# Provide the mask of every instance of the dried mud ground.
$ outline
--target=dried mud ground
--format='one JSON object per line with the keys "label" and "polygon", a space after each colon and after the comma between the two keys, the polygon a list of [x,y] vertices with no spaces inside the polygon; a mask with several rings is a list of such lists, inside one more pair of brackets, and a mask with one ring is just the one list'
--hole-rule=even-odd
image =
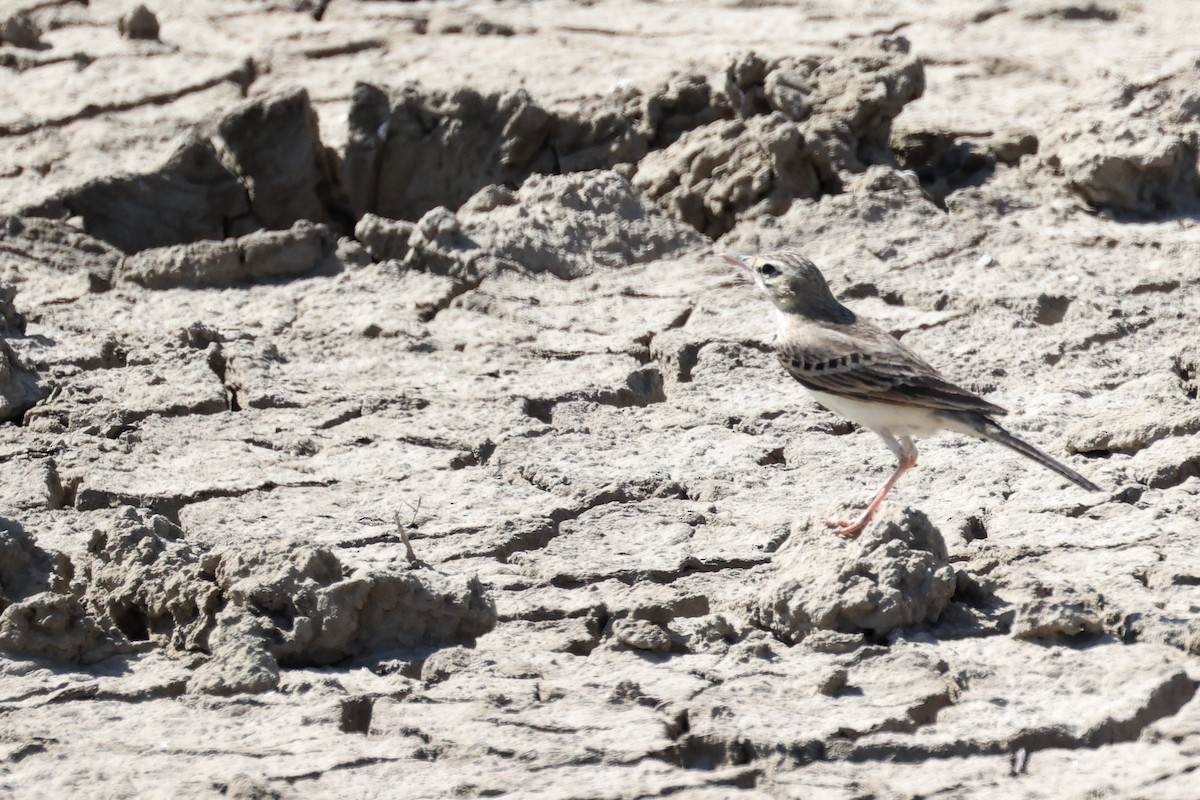
{"label": "dried mud ground", "polygon": [[[7,0],[0,8],[0,692],[0,794],[15,797],[439,798],[444,797],[1200,798],[1200,171],[1200,9],[1194,3],[1053,0],[810,2],[149,2],[143,11],[121,3]],[[763,300],[714,254],[797,246],[821,265],[837,293],[967,387],[1012,410],[1006,425],[1105,487],[1089,494],[1001,448],[948,435],[928,441],[881,516],[858,540],[832,538],[819,520],[855,510],[893,465],[879,439],[823,411],[782,373],[771,350],[773,320]]]}

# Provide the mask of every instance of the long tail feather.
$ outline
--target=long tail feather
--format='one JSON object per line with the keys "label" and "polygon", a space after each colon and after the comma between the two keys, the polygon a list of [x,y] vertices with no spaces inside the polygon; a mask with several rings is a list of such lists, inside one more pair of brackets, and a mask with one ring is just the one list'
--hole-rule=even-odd
{"label": "long tail feather", "polygon": [[1081,487],[1090,491],[1103,491],[1100,487],[1065,465],[1057,461],[1028,443],[1014,436],[992,421],[985,418],[986,424],[979,427],[980,433],[987,438],[1005,446],[1037,462]]}

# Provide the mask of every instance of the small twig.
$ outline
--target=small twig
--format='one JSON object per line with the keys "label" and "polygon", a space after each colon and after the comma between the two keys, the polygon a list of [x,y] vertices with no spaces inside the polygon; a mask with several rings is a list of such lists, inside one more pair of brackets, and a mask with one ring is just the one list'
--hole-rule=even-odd
{"label": "small twig", "polygon": [[415,507],[406,501],[400,501],[413,510],[413,516],[408,526],[411,530],[417,528],[417,518],[419,514],[423,498],[419,497]]}
{"label": "small twig", "polygon": [[406,549],[406,558],[409,563],[415,565],[421,562],[416,556],[406,527],[401,522],[400,517],[398,512],[394,512],[394,521],[402,541]]}

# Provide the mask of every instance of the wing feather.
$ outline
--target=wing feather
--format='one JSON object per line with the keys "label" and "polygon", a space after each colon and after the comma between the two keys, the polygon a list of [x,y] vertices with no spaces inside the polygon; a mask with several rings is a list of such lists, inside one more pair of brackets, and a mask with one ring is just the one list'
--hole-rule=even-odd
{"label": "wing feather", "polygon": [[785,369],[806,388],[860,400],[896,404],[910,404],[943,411],[972,411],[992,415],[1004,415],[1006,410],[952,383],[900,342],[874,326],[859,319],[851,335],[837,335],[831,331],[808,329],[803,336],[786,336],[777,342],[778,355]]}

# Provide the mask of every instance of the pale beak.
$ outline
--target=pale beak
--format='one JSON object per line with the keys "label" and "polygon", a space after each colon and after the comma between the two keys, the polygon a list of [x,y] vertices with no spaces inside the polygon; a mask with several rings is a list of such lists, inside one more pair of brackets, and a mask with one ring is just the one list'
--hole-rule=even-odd
{"label": "pale beak", "polygon": [[752,274],[752,271],[747,264],[744,256],[733,254],[722,254],[722,258],[728,262],[740,268],[746,272]]}

